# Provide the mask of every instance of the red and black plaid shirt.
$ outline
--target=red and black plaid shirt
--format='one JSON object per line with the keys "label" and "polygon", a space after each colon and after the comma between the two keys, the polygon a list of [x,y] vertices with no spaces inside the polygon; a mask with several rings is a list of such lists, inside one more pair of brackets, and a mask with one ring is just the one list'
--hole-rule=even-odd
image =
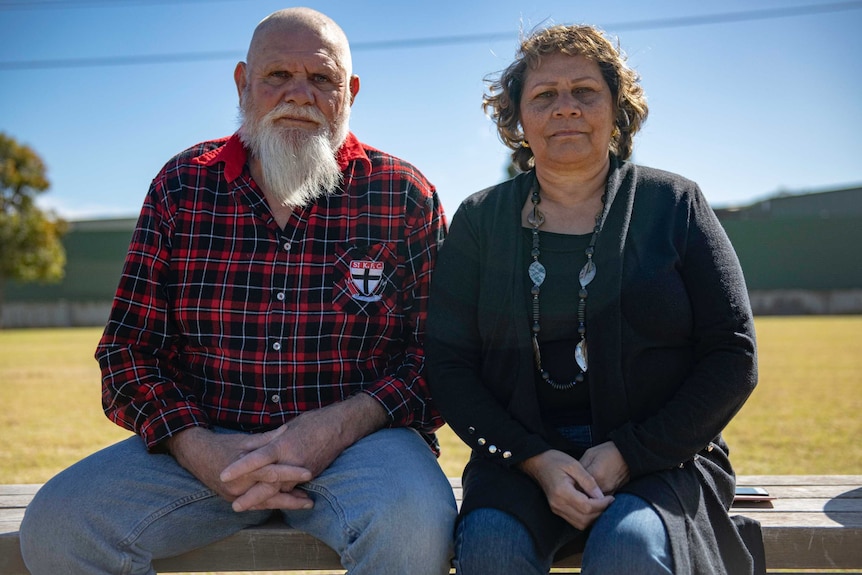
{"label": "red and black plaid shirt", "polygon": [[374,397],[386,408],[393,426],[411,426],[430,433],[443,422],[431,404],[425,379],[423,342],[431,269],[445,233],[445,219],[434,187],[412,165],[364,145],[351,134],[337,155],[345,179],[339,191],[293,213],[284,229],[279,228],[248,170],[246,152],[237,136],[200,144],[174,157],[152,182],[133,236],[109,320],[95,354],[102,369],[104,410],[115,423],[139,433],[151,449],[170,436],[190,426],[217,426],[252,431],[272,429],[303,412],[337,402],[361,391]]}

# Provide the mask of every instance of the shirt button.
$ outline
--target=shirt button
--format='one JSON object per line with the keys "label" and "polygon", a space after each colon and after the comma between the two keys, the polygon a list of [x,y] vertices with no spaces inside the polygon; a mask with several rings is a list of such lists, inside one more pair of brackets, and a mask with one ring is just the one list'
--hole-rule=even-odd
{"label": "shirt button", "polygon": [[276,295],[276,299],[279,301],[284,301],[286,296],[284,292],[278,292]]}
{"label": "shirt button", "polygon": [[278,351],[281,349],[281,345],[280,342],[274,342],[272,346],[273,350]]}
{"label": "shirt button", "polygon": [[280,403],[280,396],[276,394],[275,394],[271,396],[271,399],[273,403]]}
{"label": "shirt button", "polygon": [[291,247],[291,246],[290,242],[285,242],[283,245],[284,252],[285,251],[290,251]]}

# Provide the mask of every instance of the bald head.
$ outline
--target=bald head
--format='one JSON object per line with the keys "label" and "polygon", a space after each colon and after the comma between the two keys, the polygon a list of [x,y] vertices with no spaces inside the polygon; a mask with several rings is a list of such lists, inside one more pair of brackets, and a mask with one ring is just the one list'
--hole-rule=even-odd
{"label": "bald head", "polygon": [[309,8],[292,8],[275,12],[260,22],[255,30],[248,51],[247,62],[238,62],[234,75],[240,101],[241,125],[238,134],[250,153],[249,166],[253,177],[263,190],[269,201],[284,206],[304,205],[318,197],[321,192],[333,190],[342,177],[336,153],[349,134],[350,107],[359,89],[359,78],[353,74],[349,46],[343,30],[328,17]]}
{"label": "bald head", "polygon": [[352,60],[348,40],[343,30],[329,17],[315,10],[304,7],[295,7],[277,11],[264,18],[255,29],[247,55],[248,64],[254,65],[255,56],[279,37],[307,37],[311,41],[316,41],[345,72],[347,77],[352,76]]}

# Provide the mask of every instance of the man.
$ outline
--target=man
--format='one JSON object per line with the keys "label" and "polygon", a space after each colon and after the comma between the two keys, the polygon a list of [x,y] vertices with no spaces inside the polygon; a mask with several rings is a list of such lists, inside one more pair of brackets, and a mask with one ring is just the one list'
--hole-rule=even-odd
{"label": "man", "polygon": [[333,20],[308,8],[274,12],[256,27],[245,62],[234,70],[243,125],[233,137],[200,144],[174,157],[152,182],[131,244],[109,321],[96,353],[103,373],[103,407],[112,420],[137,434],[80,462],[48,482],[30,505],[21,528],[22,554],[32,574],[87,573],[153,573],[151,559],[179,554],[268,519],[276,509],[288,524],[320,538],[338,552],[350,574],[448,574],[455,507],[449,484],[435,460],[433,431],[442,421],[428,401],[422,344],[430,273],[446,224],[435,190],[413,166],[364,145],[348,131],[349,109],[359,90],[346,37]]}

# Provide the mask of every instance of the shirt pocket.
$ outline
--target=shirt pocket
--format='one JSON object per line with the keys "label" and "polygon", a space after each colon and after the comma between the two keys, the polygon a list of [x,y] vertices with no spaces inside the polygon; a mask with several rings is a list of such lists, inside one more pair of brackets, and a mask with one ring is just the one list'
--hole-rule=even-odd
{"label": "shirt pocket", "polygon": [[336,250],[336,259],[334,267],[333,305],[336,310],[349,315],[372,317],[399,313],[399,302],[400,283],[398,259],[394,244],[377,243],[368,245],[341,245]]}

